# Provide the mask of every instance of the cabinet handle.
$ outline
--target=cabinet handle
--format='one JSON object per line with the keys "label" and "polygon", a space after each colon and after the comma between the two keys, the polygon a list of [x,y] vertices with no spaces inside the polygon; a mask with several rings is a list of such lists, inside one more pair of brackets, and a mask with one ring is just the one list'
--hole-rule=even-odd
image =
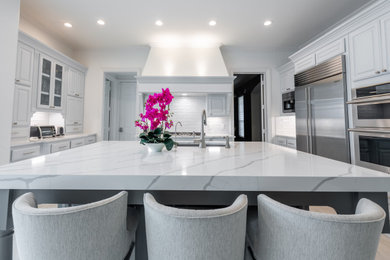
{"label": "cabinet handle", "polygon": [[78,93],[74,93],[76,94],[74,95],[78,97],[80,95]]}
{"label": "cabinet handle", "polygon": [[61,146],[58,148],[62,149],[67,148],[67,146]]}
{"label": "cabinet handle", "polygon": [[18,79],[15,80],[16,82],[20,82],[20,80]]}
{"label": "cabinet handle", "polygon": [[29,155],[35,153],[34,151],[30,152],[24,152],[23,155]]}
{"label": "cabinet handle", "polygon": [[387,72],[387,69],[383,69],[382,72]]}
{"label": "cabinet handle", "polygon": [[50,108],[55,108],[55,106],[50,106]]}
{"label": "cabinet handle", "polygon": [[78,122],[74,122],[74,124],[78,124]]}
{"label": "cabinet handle", "polygon": [[374,72],[377,74],[378,74],[382,73],[379,71]]}
{"label": "cabinet handle", "polygon": [[17,122],[13,122],[13,125],[17,125]]}

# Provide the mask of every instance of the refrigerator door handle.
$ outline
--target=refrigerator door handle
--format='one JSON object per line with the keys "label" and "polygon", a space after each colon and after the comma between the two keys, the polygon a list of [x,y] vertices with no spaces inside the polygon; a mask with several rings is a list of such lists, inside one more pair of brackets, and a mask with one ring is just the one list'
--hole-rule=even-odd
{"label": "refrigerator door handle", "polygon": [[308,135],[307,138],[307,150],[309,153],[313,153],[312,148],[312,130],[311,121],[312,117],[311,112],[311,102],[310,89],[309,87],[305,89],[306,102],[307,108],[307,114],[306,112],[307,118],[306,122]]}

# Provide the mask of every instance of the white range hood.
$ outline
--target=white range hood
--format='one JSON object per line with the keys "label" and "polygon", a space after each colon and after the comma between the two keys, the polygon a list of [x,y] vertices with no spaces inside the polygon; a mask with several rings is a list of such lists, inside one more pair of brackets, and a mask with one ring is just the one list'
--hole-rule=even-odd
{"label": "white range hood", "polygon": [[141,76],[137,77],[139,93],[147,93],[159,91],[163,88],[169,87],[172,93],[187,92],[195,93],[226,92],[231,93],[233,89],[232,84],[235,77],[229,76],[219,48],[217,47],[194,48],[188,47],[177,47],[173,48],[161,47],[152,47]]}

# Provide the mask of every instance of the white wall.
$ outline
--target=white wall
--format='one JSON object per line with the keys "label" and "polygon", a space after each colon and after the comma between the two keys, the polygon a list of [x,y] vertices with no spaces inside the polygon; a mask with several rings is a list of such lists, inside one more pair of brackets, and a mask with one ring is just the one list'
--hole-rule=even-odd
{"label": "white wall", "polygon": [[139,72],[144,67],[149,51],[149,47],[128,47],[130,48],[115,49],[95,50],[79,51],[75,53],[81,63],[88,67],[88,70],[86,76],[84,101],[84,131],[88,133],[97,133],[100,141],[102,137],[103,108],[104,100],[104,72]]}
{"label": "white wall", "polygon": [[74,50],[69,44],[64,43],[64,41],[60,39],[57,38],[51,34],[47,33],[44,29],[42,29],[40,25],[36,24],[21,16],[19,26],[19,30],[27,34],[43,43],[52,48],[72,58],[73,59],[78,60]]}
{"label": "white wall", "polygon": [[1,0],[0,5],[0,26],[1,38],[0,59],[0,84],[1,88],[0,103],[0,120],[1,124],[0,131],[0,164],[8,163],[10,158],[10,148],[11,130],[13,106],[14,84],[15,79],[16,57],[17,48],[18,28],[19,18],[20,0]]}

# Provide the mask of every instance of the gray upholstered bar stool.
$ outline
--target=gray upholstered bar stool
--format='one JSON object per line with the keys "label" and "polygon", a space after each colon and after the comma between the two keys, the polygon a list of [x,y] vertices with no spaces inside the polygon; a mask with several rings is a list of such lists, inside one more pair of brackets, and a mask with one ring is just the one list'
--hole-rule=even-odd
{"label": "gray upholstered bar stool", "polygon": [[136,227],[137,223],[136,218],[132,211],[127,209],[127,192],[122,192],[112,197],[98,202],[66,208],[53,208],[45,209],[37,208],[36,202],[32,193],[26,193],[15,200],[12,210],[18,254],[21,260],[33,259],[48,260],[54,259],[59,260],[80,259],[123,260],[129,256],[133,247]]}
{"label": "gray upholstered bar stool", "polygon": [[255,215],[248,214],[248,228],[247,226],[248,243],[256,259],[261,260],[320,259],[344,260],[348,259],[359,260],[374,260],[381,232],[384,224],[384,220],[386,215],[383,209],[372,201],[365,199],[361,199],[357,206],[355,215],[340,215],[326,214],[302,210],[290,207],[273,200],[265,195],[258,195],[258,217]]}
{"label": "gray upholstered bar stool", "polygon": [[226,208],[207,210],[201,210],[181,209],[165,206],[158,203],[151,194],[145,194],[144,198],[148,259],[151,260],[198,260],[202,259],[215,260],[223,259],[236,260],[244,260],[246,222],[247,198],[245,195],[240,195],[232,205]]}

